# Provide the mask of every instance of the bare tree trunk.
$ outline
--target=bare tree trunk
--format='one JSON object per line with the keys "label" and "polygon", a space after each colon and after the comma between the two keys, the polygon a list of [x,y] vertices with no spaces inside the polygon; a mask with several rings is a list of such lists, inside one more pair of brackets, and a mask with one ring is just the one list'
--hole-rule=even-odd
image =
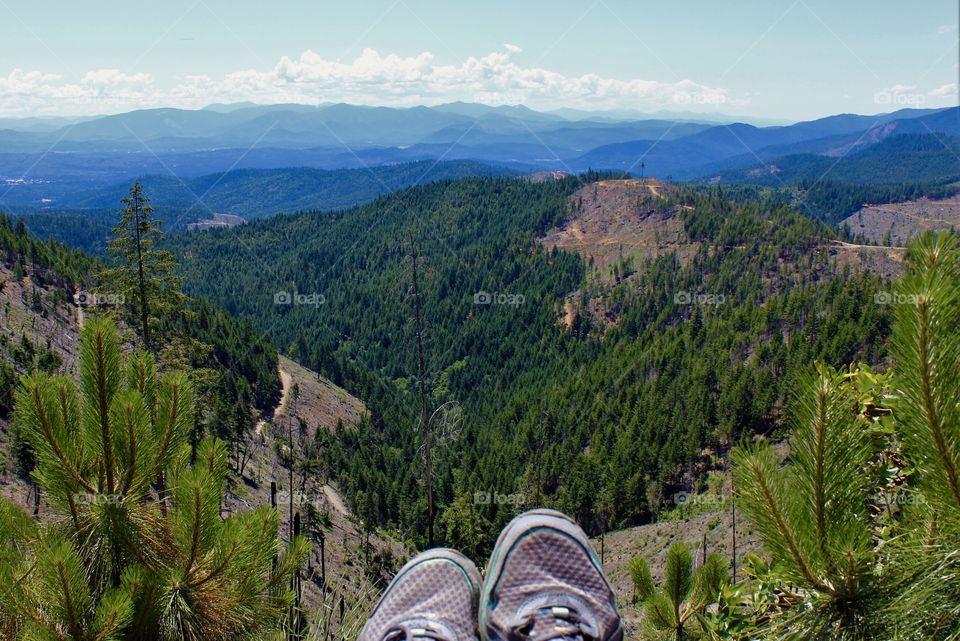
{"label": "bare tree trunk", "polygon": [[289,482],[288,486],[289,504],[289,541],[292,542],[293,536],[293,495],[294,491],[293,487],[294,467],[293,441],[292,436],[292,417],[288,416],[288,438],[289,456],[288,460],[289,466]]}
{"label": "bare tree trunk", "polygon": [[423,349],[421,303],[419,293],[417,265],[417,251],[414,247],[412,260],[413,270],[413,281],[418,352],[418,378],[420,397],[423,446],[424,450],[424,469],[427,504],[428,546],[434,547],[434,512],[432,478],[431,443],[430,425],[426,389],[424,353]]}
{"label": "bare tree trunk", "polygon": [[138,272],[141,309],[141,322],[145,345],[147,350],[150,350],[150,342],[148,316],[149,316],[143,260],[141,233],[140,229],[141,219],[141,196],[137,193],[134,197],[134,206],[135,238],[137,250]]}
{"label": "bare tree trunk", "polygon": [[244,441],[243,448],[242,446],[241,452],[238,472],[242,480],[244,473],[246,464],[252,456],[252,449],[250,443]]}

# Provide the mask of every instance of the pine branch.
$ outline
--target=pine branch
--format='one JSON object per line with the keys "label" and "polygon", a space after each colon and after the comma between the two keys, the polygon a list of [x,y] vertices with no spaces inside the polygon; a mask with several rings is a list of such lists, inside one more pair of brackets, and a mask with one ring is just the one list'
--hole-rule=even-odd
{"label": "pine branch", "polygon": [[826,435],[828,426],[827,409],[830,393],[827,381],[821,379],[820,384],[816,386],[816,412],[813,427],[814,439],[814,462],[815,468],[813,476],[813,502],[817,534],[821,553],[828,565],[833,566],[827,547],[828,536],[826,521],[826,506],[827,498],[825,494],[826,481],[824,477],[826,441]]}
{"label": "pine branch", "polygon": [[201,526],[201,512],[202,508],[201,501],[201,491],[198,485],[192,486],[193,510],[192,535],[188,560],[184,572],[185,575],[189,576],[198,552]]}
{"label": "pine branch", "polygon": [[919,392],[923,418],[944,470],[956,508],[960,509],[960,477],[954,459],[955,453],[948,443],[947,429],[934,390],[936,374],[934,370],[933,357],[935,350],[931,344],[933,340],[930,318],[930,299],[922,295],[917,303],[917,322],[918,326],[917,343],[918,356],[917,361]]}
{"label": "pine branch", "polygon": [[121,494],[126,495],[129,491],[137,470],[137,438],[135,426],[135,419],[133,410],[129,404],[123,405],[123,413],[124,423],[126,427],[129,451],[128,449],[126,465],[127,467],[121,487]]}
{"label": "pine branch", "polygon": [[67,618],[67,627],[70,631],[71,637],[75,640],[83,639],[80,619],[75,606],[71,592],[72,587],[69,582],[66,575],[65,565],[62,560],[57,560],[55,563],[57,574],[62,592]]}
{"label": "pine branch", "polygon": [[743,507],[763,530],[765,542],[769,545],[782,546],[804,580],[817,590],[829,594],[833,593],[834,587],[823,581],[812,570],[794,534],[794,530],[782,508],[782,501],[777,492],[770,482],[770,473],[772,453],[767,445],[752,451],[740,447],[734,453],[735,471],[739,477],[736,484]]}
{"label": "pine branch", "polygon": [[53,431],[46,411],[43,390],[43,379],[39,382],[33,378],[27,378],[24,382],[24,387],[27,391],[28,400],[25,404],[22,398],[17,404],[18,410],[25,405],[29,405],[31,410],[24,410],[35,422],[38,427],[43,438],[43,444],[50,448],[62,467],[75,482],[91,493],[96,493],[96,488],[85,480],[63,451]]}

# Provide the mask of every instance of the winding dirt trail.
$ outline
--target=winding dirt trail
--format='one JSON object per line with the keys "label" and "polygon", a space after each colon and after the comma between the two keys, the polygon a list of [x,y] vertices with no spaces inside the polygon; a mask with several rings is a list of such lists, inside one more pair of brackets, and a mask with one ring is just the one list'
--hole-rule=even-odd
{"label": "winding dirt trail", "polygon": [[287,406],[292,386],[292,375],[284,369],[282,365],[278,361],[278,370],[282,386],[281,397],[277,406],[274,412],[274,416],[280,415],[286,411]]}
{"label": "winding dirt trail", "polygon": [[[285,412],[287,403],[289,398],[292,386],[292,377],[282,366],[278,360],[278,371],[281,382],[281,397],[272,414],[271,420]],[[266,419],[259,421],[255,427],[255,435],[260,436],[264,427],[269,423]]]}
{"label": "winding dirt trail", "polygon": [[853,249],[863,249],[879,251],[882,250],[888,251],[893,250],[904,250],[906,247],[896,246],[872,245],[854,244],[847,242],[838,240],[834,240],[830,243],[835,246]]}

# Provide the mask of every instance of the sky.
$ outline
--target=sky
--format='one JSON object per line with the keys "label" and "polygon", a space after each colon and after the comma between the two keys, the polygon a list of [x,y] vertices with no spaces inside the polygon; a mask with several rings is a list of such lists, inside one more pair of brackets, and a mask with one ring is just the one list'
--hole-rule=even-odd
{"label": "sky", "polygon": [[277,0],[250,2],[238,0],[101,0],[75,1],[0,0],[0,117],[94,115],[154,107],[201,108],[209,104],[238,102],[318,104],[328,102],[394,106],[432,105],[459,100],[493,105],[520,104],[539,110],[566,108],[654,113],[688,111],[803,121],[835,113],[881,113],[904,107],[946,107],[958,104],[958,2],[954,0],[683,0],[652,2],[645,0],[483,0],[352,0],[348,2]]}

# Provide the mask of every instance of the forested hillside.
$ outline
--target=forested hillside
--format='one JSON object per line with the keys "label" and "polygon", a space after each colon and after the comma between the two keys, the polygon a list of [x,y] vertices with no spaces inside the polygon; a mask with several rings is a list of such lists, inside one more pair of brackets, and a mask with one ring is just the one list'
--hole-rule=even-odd
{"label": "forested hillside", "polygon": [[[0,214],[0,257],[4,274],[9,272],[9,280],[0,283],[0,297],[5,306],[4,349],[0,353],[11,353],[11,358],[0,361],[0,423],[7,418],[16,386],[17,375],[39,370],[51,373],[71,373],[75,364],[49,342],[54,336],[46,336],[46,347],[36,335],[40,319],[50,317],[81,316],[92,317],[109,310],[109,304],[102,304],[93,292],[96,284],[93,278],[101,266],[96,260],[54,241],[42,241],[30,236],[24,223]],[[240,322],[204,301],[190,300],[181,312],[165,323],[164,335],[171,338],[170,358],[193,369],[199,401],[203,404],[196,426],[197,434],[212,433],[233,444],[252,428],[258,415],[273,408],[280,396],[280,382],[276,371],[277,349],[248,322]],[[32,463],[30,455],[21,451],[10,462],[21,477],[26,478]],[[24,311],[14,319],[11,302],[7,296],[24,296]],[[42,356],[49,353],[45,358],[26,358],[32,354]]]}
{"label": "forested hillside", "polygon": [[815,181],[828,175],[831,180],[864,185],[877,184],[900,184],[906,182],[920,182],[938,184],[957,181],[960,177],[960,161],[957,157],[960,146],[960,137],[946,133],[925,133],[894,135],[874,145],[859,149],[837,149],[836,153],[818,154],[792,154],[768,159],[761,164],[742,169],[732,170],[705,177],[703,181],[753,183],[772,185],[788,184],[801,180]]}
{"label": "forested hillside", "polygon": [[[665,206],[679,205],[686,237],[698,249],[689,262],[668,253],[644,265],[626,265],[620,285],[599,292],[618,309],[614,324],[599,326],[584,304],[569,325],[559,322],[570,295],[598,281],[589,264],[577,255],[546,250],[535,240],[562,223],[574,207],[569,198],[582,182],[571,178],[538,184],[504,179],[469,179],[412,188],[342,213],[284,216],[231,230],[178,237],[170,243],[183,264],[186,289],[254,322],[290,354],[356,393],[372,412],[368,422],[336,434],[329,454],[342,484],[362,516],[422,538],[426,517],[417,431],[417,357],[411,256],[417,254],[430,410],[455,402],[462,418],[440,427],[434,460],[441,529],[448,543],[484,550],[493,529],[464,527],[474,520],[500,524],[520,505],[547,502],[571,513],[593,531],[649,520],[690,477],[685,475],[746,433],[778,431],[785,397],[799,373],[817,358],[838,365],[854,360],[882,362],[890,311],[873,299],[886,285],[870,274],[838,272],[822,249],[831,232],[790,209],[730,200],[715,191],[679,190]],[[510,498],[477,502],[475,492]]]}
{"label": "forested hillside", "polygon": [[[192,177],[161,174],[146,175],[140,180],[147,192],[154,195],[154,206],[167,231],[183,231],[189,223],[210,218],[213,212],[228,213],[248,219],[267,217],[283,212],[339,209],[364,203],[391,191],[413,185],[470,176],[507,176],[516,173],[511,170],[466,160],[452,161],[430,160],[345,169],[326,170],[307,167],[275,169],[238,169]],[[15,212],[25,219],[31,232],[42,238],[52,238],[90,253],[99,253],[104,249],[116,216],[115,205],[129,186],[130,180],[95,189],[79,185],[58,183],[19,187],[9,200],[16,205]],[[25,198],[21,192],[31,190],[35,191]]]}
{"label": "forested hillside", "polygon": [[[513,171],[470,161],[434,161],[430,160],[350,169],[326,170],[307,167],[283,169],[241,169],[182,179],[176,176],[154,175],[145,177],[141,180],[148,192],[158,194],[153,206],[184,212],[183,216],[205,217],[209,210],[230,213],[248,218],[259,218],[282,212],[340,209],[366,202],[385,193],[416,184],[472,176],[494,176],[513,175]],[[69,202],[74,207],[110,207],[128,185],[123,182],[114,186],[87,193],[81,192],[71,196]]]}
{"label": "forested hillside", "polygon": [[791,203],[800,211],[831,224],[836,224],[866,203],[899,202],[925,196],[934,198],[952,195],[960,191],[960,139],[954,135],[926,133],[896,135],[864,149],[851,151],[839,149],[840,155],[795,154],[766,160],[762,165],[722,172],[702,178],[701,182],[738,185],[733,190],[746,188],[751,196],[768,188],[767,194]]}
{"label": "forested hillside", "polygon": [[780,183],[776,185],[741,183],[720,186],[727,196],[740,200],[756,199],[765,202],[769,207],[789,206],[813,219],[835,226],[866,204],[887,203],[897,203],[922,198],[947,198],[960,192],[960,182],[937,183],[925,182],[908,182],[892,184],[875,183],[871,184],[861,184],[838,181],[826,176],[813,179],[804,178],[792,183]]}
{"label": "forested hillside", "polygon": [[[357,522],[327,480],[319,447],[338,424],[352,426],[363,405],[316,374],[286,360],[279,370],[277,349],[247,322],[239,321],[204,300],[178,298],[179,305],[152,323],[153,341],[144,340],[130,296],[115,293],[106,263],[50,240],[30,236],[24,223],[0,214],[0,532],[0,574],[10,587],[0,600],[0,638],[28,638],[30,630],[61,630],[65,623],[114,633],[110,638],[160,638],[155,630],[169,628],[168,620],[154,615],[153,589],[138,593],[134,578],[149,573],[151,583],[168,581],[172,592],[184,581],[182,568],[211,587],[186,590],[173,617],[192,626],[194,639],[233,638],[250,629],[305,629],[319,619],[319,608],[340,598],[366,605],[373,587],[395,569],[395,557],[407,551]],[[123,584],[103,594],[95,570],[84,576],[86,543],[93,539],[127,547],[121,565]],[[90,622],[84,609],[78,624],[62,603],[84,600],[109,615]],[[62,562],[71,575],[51,588],[34,568]],[[104,391],[109,419],[81,420],[96,412],[92,385]],[[63,391],[64,411],[51,411],[52,390]],[[316,564],[308,563],[309,541],[321,541]],[[66,457],[77,464],[62,475],[52,472]],[[186,528],[193,528],[194,546],[179,547]],[[160,293],[154,293],[150,315],[159,313]],[[87,526],[79,535],[59,528]],[[274,509],[280,489],[285,510]],[[203,550],[189,563],[189,553],[199,545]],[[298,590],[282,591],[295,577]],[[39,407],[28,408],[37,396],[45,398]],[[110,478],[109,464],[124,471]],[[106,424],[110,434],[91,436]],[[342,614],[326,623],[342,625]],[[143,256],[154,251],[147,242]]]}

